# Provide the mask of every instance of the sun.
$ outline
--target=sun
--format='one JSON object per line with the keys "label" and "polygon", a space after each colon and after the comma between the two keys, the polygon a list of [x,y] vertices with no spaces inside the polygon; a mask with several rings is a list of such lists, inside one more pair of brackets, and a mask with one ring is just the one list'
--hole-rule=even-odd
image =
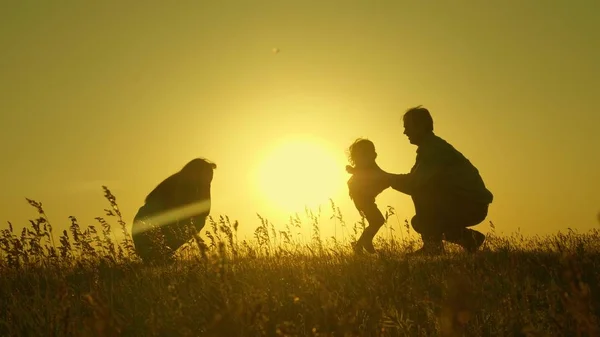
{"label": "sun", "polygon": [[335,152],[326,142],[314,137],[301,135],[286,138],[277,143],[260,163],[255,181],[257,190],[268,204],[280,211],[288,213],[302,212],[306,206],[311,208],[328,203],[330,198],[335,199],[345,188],[345,181],[343,155]]}

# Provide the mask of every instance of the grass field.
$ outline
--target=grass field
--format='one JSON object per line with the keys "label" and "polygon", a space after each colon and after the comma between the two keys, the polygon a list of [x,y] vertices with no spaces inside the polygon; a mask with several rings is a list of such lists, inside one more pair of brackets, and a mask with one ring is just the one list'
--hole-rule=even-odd
{"label": "grass field", "polygon": [[[519,235],[500,237],[491,232],[484,248],[475,255],[467,255],[452,246],[446,255],[433,258],[407,257],[406,253],[419,247],[420,242],[399,235],[377,240],[378,255],[356,257],[345,242],[321,241],[317,217],[307,213],[307,221],[295,220],[282,232],[277,232],[265,218],[255,230],[255,239],[237,240],[237,224],[226,217],[211,219],[204,231],[206,247],[195,242],[181,250],[178,261],[172,265],[160,267],[142,266],[133,252],[128,232],[113,195],[105,188],[110,207],[105,218],[98,218],[99,227],[82,228],[73,217],[72,224],[56,241],[40,203],[29,201],[40,213],[23,232],[14,231],[11,225],[0,234],[1,261],[0,266],[0,336],[551,336],[599,336],[598,319],[600,312],[600,234],[597,230],[586,233],[567,232],[545,237],[525,238]],[[315,235],[304,242],[294,236],[292,227],[308,226]],[[126,239],[117,241],[108,221],[115,222]],[[349,232],[361,234],[360,223],[353,225]],[[341,226],[345,225],[341,214],[333,214]]]}

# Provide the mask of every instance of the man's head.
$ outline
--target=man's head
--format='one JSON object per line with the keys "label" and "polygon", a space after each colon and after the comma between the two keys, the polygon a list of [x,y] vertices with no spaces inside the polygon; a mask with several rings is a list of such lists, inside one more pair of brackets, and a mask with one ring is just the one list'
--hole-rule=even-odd
{"label": "man's head", "polygon": [[418,146],[423,138],[433,132],[433,120],[428,110],[422,106],[419,106],[408,109],[403,116],[404,129],[404,133],[409,139],[410,143]]}
{"label": "man's head", "polygon": [[377,152],[376,154],[374,143],[367,139],[359,138],[350,146],[348,150],[349,154],[349,160],[352,165],[358,166],[362,166],[370,164],[374,162],[377,157]]}
{"label": "man's head", "polygon": [[182,205],[189,202],[189,193],[180,193],[183,187],[184,190],[191,186],[198,189],[204,196],[202,197],[210,196],[210,190],[213,177],[213,172],[216,168],[216,164],[202,158],[196,158],[187,163],[182,169],[164,180],[149,193],[145,200],[147,204],[155,201],[172,205]]}
{"label": "man's head", "polygon": [[216,168],[216,164],[209,161],[203,158],[196,158],[187,163],[181,170],[181,174],[190,179],[207,185],[211,183],[213,178],[213,172]]}

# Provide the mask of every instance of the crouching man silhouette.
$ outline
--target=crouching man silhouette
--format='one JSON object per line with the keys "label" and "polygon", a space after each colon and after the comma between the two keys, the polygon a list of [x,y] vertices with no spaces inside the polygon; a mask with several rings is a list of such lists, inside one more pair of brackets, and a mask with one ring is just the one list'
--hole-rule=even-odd
{"label": "crouching man silhouette", "polygon": [[211,207],[211,185],[216,164],[201,158],[196,158],[189,162],[178,172],[172,175],[160,183],[145,199],[145,203],[138,211],[134,219],[132,234],[135,250],[144,262],[153,263],[159,263],[171,260],[175,251],[191,239],[202,230]]}
{"label": "crouching man silhouette", "polygon": [[489,205],[493,200],[493,195],[486,187],[478,171],[470,161],[452,146],[433,132],[433,120],[427,108],[419,106],[407,110],[403,117],[404,132],[411,144],[417,145],[416,162],[408,174],[392,174],[378,170],[362,179],[375,186],[390,186],[394,189],[411,196],[414,204],[416,214],[411,220],[412,228],[422,236],[423,247],[415,253],[429,255],[443,253],[443,240],[460,245],[468,252],[476,252],[485,241],[485,235],[469,228],[481,223],[487,216]]}

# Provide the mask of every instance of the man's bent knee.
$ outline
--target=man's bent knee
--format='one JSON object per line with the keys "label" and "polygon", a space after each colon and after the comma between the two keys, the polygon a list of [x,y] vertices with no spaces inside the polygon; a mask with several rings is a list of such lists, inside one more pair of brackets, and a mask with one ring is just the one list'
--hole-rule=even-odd
{"label": "man's bent knee", "polygon": [[437,240],[442,238],[443,229],[440,222],[435,221],[431,220],[426,217],[418,216],[420,215],[415,215],[411,220],[411,224],[414,230],[418,233],[423,237],[429,240]]}
{"label": "man's bent knee", "polygon": [[487,218],[489,208],[489,204],[473,203],[463,209],[462,226],[458,227],[470,227],[475,226],[483,222]]}
{"label": "man's bent knee", "polygon": [[427,232],[426,227],[421,219],[421,218],[416,215],[412,217],[411,221],[411,225],[413,229],[416,232],[420,234],[423,234]]}

